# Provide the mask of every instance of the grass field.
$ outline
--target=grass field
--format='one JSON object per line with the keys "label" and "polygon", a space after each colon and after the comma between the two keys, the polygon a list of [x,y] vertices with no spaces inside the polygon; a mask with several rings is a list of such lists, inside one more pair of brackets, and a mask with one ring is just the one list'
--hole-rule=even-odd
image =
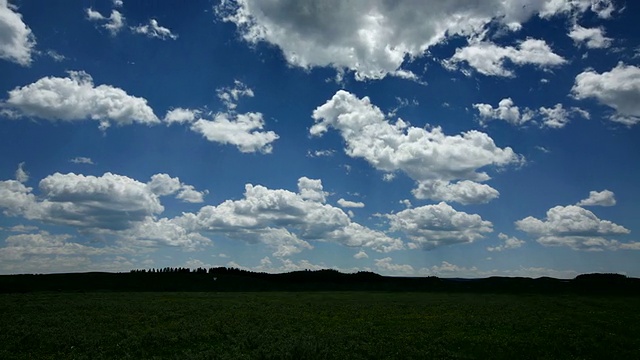
{"label": "grass field", "polygon": [[640,359],[640,300],[636,297],[584,297],[572,295],[525,295],[339,292],[304,293],[41,293],[0,295],[0,359],[377,359],[421,359],[436,358],[467,359]]}

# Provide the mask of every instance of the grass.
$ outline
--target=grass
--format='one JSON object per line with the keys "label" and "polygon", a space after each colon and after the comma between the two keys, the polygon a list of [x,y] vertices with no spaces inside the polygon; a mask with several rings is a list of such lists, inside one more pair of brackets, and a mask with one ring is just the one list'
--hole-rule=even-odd
{"label": "grass", "polygon": [[561,359],[640,358],[640,301],[633,297],[586,297],[571,295],[527,295],[339,292],[311,293],[105,293],[41,293],[0,295],[0,359],[413,359]]}

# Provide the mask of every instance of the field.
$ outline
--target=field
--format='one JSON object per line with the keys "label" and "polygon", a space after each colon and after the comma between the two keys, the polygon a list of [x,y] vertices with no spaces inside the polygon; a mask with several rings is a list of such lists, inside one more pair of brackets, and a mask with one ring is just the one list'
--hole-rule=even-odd
{"label": "field", "polygon": [[0,294],[0,359],[377,359],[441,359],[625,359],[640,358],[640,300],[636,297],[604,297],[569,295],[536,295],[356,292],[184,293],[49,293]]}

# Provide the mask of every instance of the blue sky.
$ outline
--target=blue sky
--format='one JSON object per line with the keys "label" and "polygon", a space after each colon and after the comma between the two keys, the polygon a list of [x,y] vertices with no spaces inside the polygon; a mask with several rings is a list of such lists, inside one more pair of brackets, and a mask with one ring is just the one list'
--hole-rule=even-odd
{"label": "blue sky", "polygon": [[640,11],[636,2],[600,0],[428,1],[256,1],[50,1],[0,1],[0,274],[93,271],[126,271],[137,268],[230,266],[270,272],[331,268],[349,272],[364,270],[390,275],[461,277],[512,276],[550,276],[568,278],[586,272],[617,272],[640,277],[640,188],[640,29],[634,16]]}

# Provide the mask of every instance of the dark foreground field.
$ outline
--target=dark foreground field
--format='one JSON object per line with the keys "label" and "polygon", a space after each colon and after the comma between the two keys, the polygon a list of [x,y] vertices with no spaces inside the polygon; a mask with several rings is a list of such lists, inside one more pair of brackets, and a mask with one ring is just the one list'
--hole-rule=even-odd
{"label": "dark foreground field", "polygon": [[181,293],[42,293],[0,294],[0,359],[333,359],[417,359],[440,358],[463,359],[640,359],[640,302],[637,297],[605,297],[570,295],[542,295],[351,292]]}

